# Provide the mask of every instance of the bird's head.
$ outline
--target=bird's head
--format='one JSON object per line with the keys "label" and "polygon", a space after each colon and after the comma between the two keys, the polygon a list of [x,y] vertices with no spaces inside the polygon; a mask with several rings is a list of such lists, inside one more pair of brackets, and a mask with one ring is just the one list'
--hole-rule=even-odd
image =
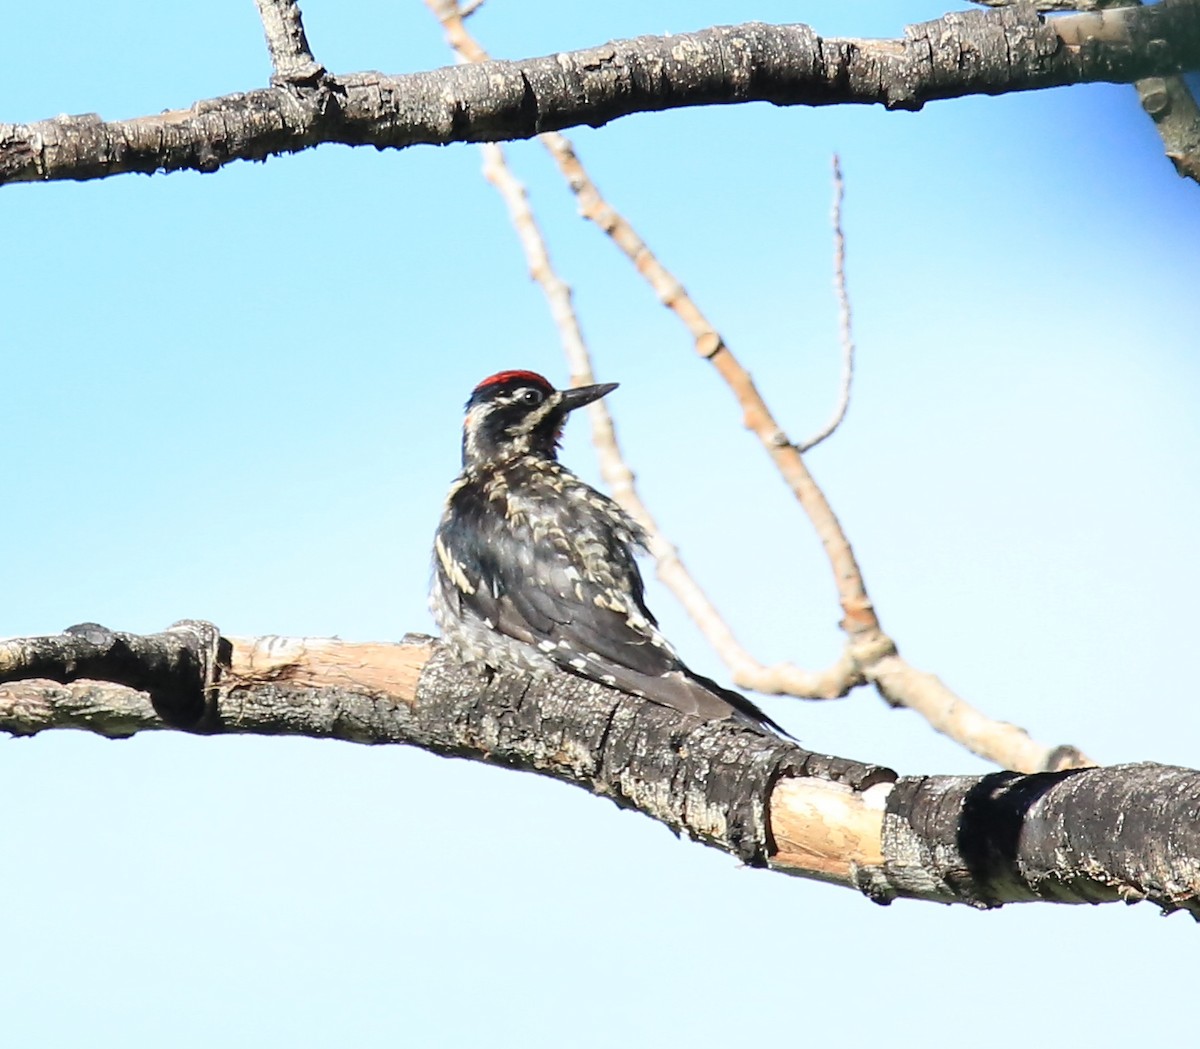
{"label": "bird's head", "polygon": [[559,439],[568,414],[575,409],[598,399],[616,388],[615,382],[557,390],[542,376],[531,371],[514,370],[500,372],[485,379],[476,386],[466,405],[463,439],[463,465],[501,461],[529,454],[555,458]]}

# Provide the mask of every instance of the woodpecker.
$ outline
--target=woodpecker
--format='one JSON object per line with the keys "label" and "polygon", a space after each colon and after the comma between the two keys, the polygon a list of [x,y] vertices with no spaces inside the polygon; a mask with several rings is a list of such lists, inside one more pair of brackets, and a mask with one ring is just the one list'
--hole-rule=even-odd
{"label": "woodpecker", "polygon": [[556,668],[707,720],[729,718],[787,734],[746,698],[687,668],[662,634],[646,605],[635,550],[646,546],[642,528],[612,500],[585,483],[557,461],[559,440],[569,413],[610,393],[618,384],[609,383],[557,390],[538,373],[512,369],[487,377],[475,387],[467,403],[462,438],[462,472],[451,487],[435,538],[430,605],[444,641],[461,661],[491,672],[512,668],[540,674]]}

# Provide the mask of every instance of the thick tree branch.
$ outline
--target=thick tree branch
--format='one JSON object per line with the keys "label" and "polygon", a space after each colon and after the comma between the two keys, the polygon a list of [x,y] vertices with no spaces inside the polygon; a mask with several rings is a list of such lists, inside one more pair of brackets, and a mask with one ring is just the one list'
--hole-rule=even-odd
{"label": "thick tree branch", "polygon": [[[1200,1],[1165,0],[1157,5],[1043,20],[1029,7],[963,11],[908,28],[902,41],[826,39],[804,25],[776,26],[755,23],[666,37],[648,37],[534,59],[449,68],[394,77],[371,72],[322,78],[310,88],[291,83],[196,103],[192,108],[108,123],[96,115],[68,116],[24,125],[0,124],[0,182],[95,178],[121,173],[189,169],[212,172],[227,162],[301,150],[326,142],[399,148],[421,143],[507,140],[583,124],[598,126],[627,114],[688,106],[763,101],[781,104],[879,103],[895,109],[917,109],[930,100],[980,93],[995,94],[1098,81],[1125,82],[1200,68]],[[304,53],[282,5],[263,2],[270,17],[282,23],[271,47],[278,60]]]}
{"label": "thick tree branch", "polygon": [[[765,865],[771,850],[767,823],[770,791],[780,776],[812,778],[856,792],[896,778],[889,770],[811,753],[782,738],[732,721],[705,722],[569,675],[543,679],[501,674],[488,682],[457,663],[428,638],[392,646],[312,639],[225,640],[218,664],[201,667],[179,688],[188,695],[200,691],[211,698],[211,712],[194,725],[204,733],[240,732],[327,737],[363,743],[410,743],[441,754],[473,758],[566,780],[658,819],[677,831],[734,854],[749,864]],[[0,729],[21,736],[61,725],[120,736],[167,724],[154,716],[148,695],[139,705],[130,698],[131,681],[162,682],[158,666],[177,664],[216,635],[215,628],[188,623],[145,638],[92,627],[95,636],[82,644],[75,635],[0,641],[0,683],[0,717]],[[128,655],[141,654],[140,678]]]}
{"label": "thick tree branch", "polygon": [[[908,897],[987,907],[1028,900],[1080,903],[1149,899],[1165,910],[1200,910],[1200,771],[1147,764],[1030,775],[901,778],[878,766],[811,753],[787,741],[731,721],[705,722],[565,674],[538,679],[504,675],[487,682],[453,661],[428,638],[394,645],[311,639],[222,639],[209,624],[187,622],[149,637],[118,633],[93,625],[66,635],[0,641],[0,730],[19,736],[65,726],[120,737],[165,726],[146,689],[159,690],[157,705],[180,715],[197,693],[207,698],[194,726],[203,732],[305,735],[364,743],[399,743],[546,775],[578,785],[752,864],[857,888],[879,902]],[[191,666],[191,676],[164,674],[163,667]]]}

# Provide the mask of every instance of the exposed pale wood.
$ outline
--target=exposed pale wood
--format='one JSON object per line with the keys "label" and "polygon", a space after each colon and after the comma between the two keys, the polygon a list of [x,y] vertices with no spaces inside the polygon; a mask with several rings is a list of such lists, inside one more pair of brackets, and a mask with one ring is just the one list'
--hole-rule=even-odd
{"label": "exposed pale wood", "polygon": [[268,636],[250,639],[231,639],[231,662],[223,671],[222,679],[226,684],[251,687],[256,684],[277,683],[361,690],[401,700],[410,705],[414,702],[420,673],[432,654],[432,645],[396,645],[392,643],[357,643],[325,638],[292,638]]}
{"label": "exposed pale wood", "polygon": [[882,838],[885,800],[891,784],[881,784],[860,793],[839,784],[809,779],[783,778],[775,785],[770,798],[770,829],[775,848],[768,861],[771,868],[795,874],[855,886],[858,869],[883,865]]}

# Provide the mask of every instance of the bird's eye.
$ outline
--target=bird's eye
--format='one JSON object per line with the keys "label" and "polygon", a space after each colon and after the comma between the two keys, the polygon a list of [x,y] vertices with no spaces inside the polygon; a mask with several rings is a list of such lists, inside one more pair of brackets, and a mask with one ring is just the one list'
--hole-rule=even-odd
{"label": "bird's eye", "polygon": [[527,405],[536,405],[541,403],[543,399],[543,395],[541,391],[533,388],[525,388],[520,395],[520,400]]}

